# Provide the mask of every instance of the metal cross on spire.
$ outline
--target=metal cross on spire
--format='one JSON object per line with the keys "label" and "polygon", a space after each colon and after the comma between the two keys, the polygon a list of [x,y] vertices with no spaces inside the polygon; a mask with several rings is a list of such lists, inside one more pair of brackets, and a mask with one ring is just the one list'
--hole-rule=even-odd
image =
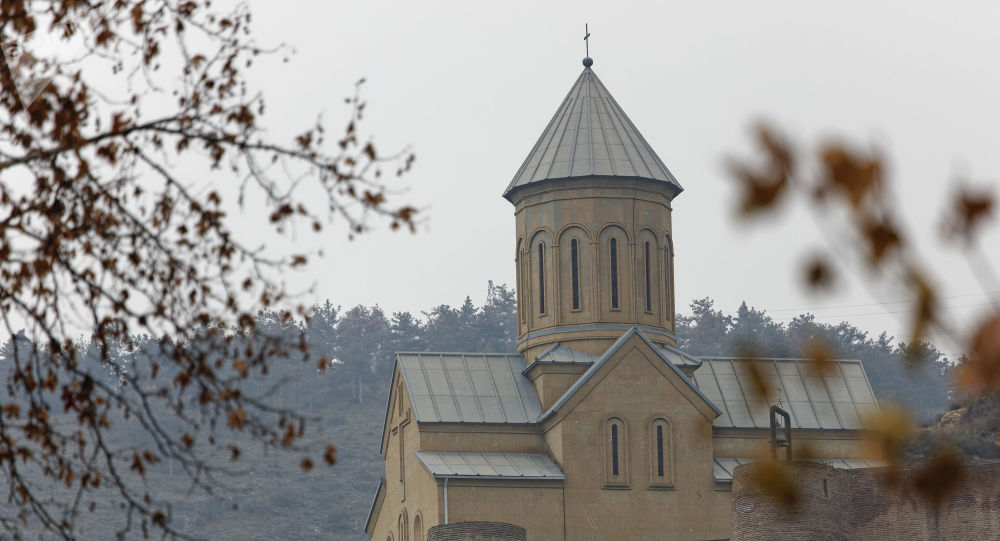
{"label": "metal cross on spire", "polygon": [[589,32],[587,23],[585,23],[585,34],[584,38],[586,50],[586,56],[589,57],[589,38],[591,34]]}

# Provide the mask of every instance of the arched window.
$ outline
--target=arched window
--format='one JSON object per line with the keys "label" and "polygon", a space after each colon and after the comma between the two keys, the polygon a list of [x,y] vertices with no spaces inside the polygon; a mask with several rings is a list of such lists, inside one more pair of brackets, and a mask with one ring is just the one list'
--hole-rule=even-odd
{"label": "arched window", "polygon": [[665,237],[665,243],[664,280],[663,285],[666,292],[665,296],[666,302],[665,313],[666,311],[666,318],[672,321],[674,318],[674,302],[672,297],[673,293],[673,252],[671,239],[669,235]]}
{"label": "arched window", "polygon": [[413,541],[423,541],[423,533],[422,516],[418,513],[414,516],[413,537]]}
{"label": "arched window", "polygon": [[651,269],[650,262],[651,264],[650,251],[650,244],[648,241],[644,243],[644,264],[645,286],[645,308],[646,312],[652,312],[651,278]]}
{"label": "arched window", "polygon": [[605,487],[628,487],[628,438],[626,425],[622,419],[617,417],[612,417],[607,420],[604,427],[605,471]]}
{"label": "arched window", "polygon": [[572,297],[572,307],[575,311],[580,309],[579,273],[579,256],[578,243],[577,239],[571,239],[571,265]]}
{"label": "arched window", "polygon": [[664,440],[663,427],[659,425],[655,427],[656,431],[656,465],[657,471],[656,475],[659,477],[664,477]]}
{"label": "arched window", "polygon": [[615,424],[612,424],[611,429],[612,475],[616,477],[620,475],[619,438],[619,426]]}
{"label": "arched window", "polygon": [[526,314],[528,310],[524,303],[523,297],[526,291],[524,287],[526,277],[526,273],[524,267],[524,251],[522,239],[518,239],[515,257],[516,279],[516,300],[517,312],[523,324],[526,320]]}
{"label": "arched window", "polygon": [[662,417],[653,419],[649,425],[649,435],[648,440],[650,444],[649,455],[649,465],[650,487],[655,488],[672,487],[672,441],[669,421]]}
{"label": "arched window", "polygon": [[408,520],[405,509],[400,515],[398,521],[398,526],[397,537],[398,541],[408,541],[408,535],[409,531],[408,524]]}
{"label": "arched window", "polygon": [[618,259],[617,240],[613,236],[610,240],[610,273],[611,309],[619,309],[619,291],[618,268]]}
{"label": "arched window", "polygon": [[544,243],[538,243],[538,263],[537,267],[538,271],[539,301],[539,314],[545,314],[545,273],[544,250]]}

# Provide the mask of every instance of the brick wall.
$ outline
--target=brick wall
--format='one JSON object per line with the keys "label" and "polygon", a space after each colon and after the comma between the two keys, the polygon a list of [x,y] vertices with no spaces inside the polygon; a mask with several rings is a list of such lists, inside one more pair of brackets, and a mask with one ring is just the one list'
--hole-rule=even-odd
{"label": "brick wall", "polygon": [[429,529],[426,541],[526,541],[526,532],[524,528],[507,523],[489,522],[461,522],[445,525],[438,525]]}
{"label": "brick wall", "polygon": [[943,539],[1000,539],[1000,460],[970,463],[964,484],[936,507],[910,490],[901,490],[912,471],[902,472],[903,482],[893,486],[887,485],[882,469],[843,470],[815,463],[797,462],[784,464],[790,471],[800,498],[797,508],[787,509],[762,494],[747,482],[753,465],[738,467],[734,473],[732,516],[732,541],[749,541],[810,539],[836,541],[846,540],[905,539],[909,541],[935,541]]}

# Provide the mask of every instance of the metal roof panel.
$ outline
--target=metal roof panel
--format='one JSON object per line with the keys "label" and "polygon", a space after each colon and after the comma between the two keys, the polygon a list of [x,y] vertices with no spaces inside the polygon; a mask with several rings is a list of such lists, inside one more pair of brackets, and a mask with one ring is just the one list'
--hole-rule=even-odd
{"label": "metal roof panel", "polygon": [[566,478],[559,468],[549,456],[539,453],[468,452],[464,451],[414,451],[417,457],[432,476],[438,478],[549,480],[562,480]]}
{"label": "metal roof panel", "polygon": [[678,192],[683,188],[639,132],[590,67],[586,67],[576,81],[506,189],[505,196],[518,187],[551,179],[596,176],[610,176],[637,177],[666,183],[673,186]]}
{"label": "metal roof panel", "polygon": [[[719,482],[732,482],[734,470],[738,466],[754,462],[753,458],[737,458],[715,457],[713,461],[713,473],[715,480]],[[818,459],[813,462],[815,462],[828,465],[838,469],[854,469],[883,467],[887,464],[883,461],[843,458],[828,458],[826,459]]]}
{"label": "metal roof panel", "polygon": [[768,388],[766,400],[747,395],[754,386],[750,379],[749,358],[736,358],[706,357],[695,371],[694,376],[699,388],[718,406],[727,411],[713,422],[715,427],[737,427],[746,428],[769,426],[768,405],[779,402],[791,414],[793,428],[861,429],[861,419],[866,412],[878,407],[861,363],[854,360],[834,360],[833,369],[822,376],[818,375],[808,359],[756,359],[758,371]]}
{"label": "metal roof panel", "polygon": [[399,353],[398,357],[403,379],[413,403],[417,422],[521,423],[533,422],[542,411],[534,386],[519,372],[525,360],[518,354],[434,353]]}

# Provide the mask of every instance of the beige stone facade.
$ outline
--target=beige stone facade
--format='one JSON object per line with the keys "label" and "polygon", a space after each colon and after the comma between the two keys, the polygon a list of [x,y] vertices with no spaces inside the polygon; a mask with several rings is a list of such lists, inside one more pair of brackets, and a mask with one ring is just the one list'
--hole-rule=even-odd
{"label": "beige stone facade", "polygon": [[768,448],[767,405],[782,399],[794,413],[793,438],[814,456],[841,459],[863,456],[857,417],[862,407],[876,407],[864,374],[857,362],[837,368],[838,378],[813,376],[795,360],[769,363],[775,390],[774,397],[745,397],[742,360],[699,360],[676,349],[672,200],[682,189],[587,66],[505,194],[515,207],[519,354],[399,353],[388,402],[381,451],[385,461],[385,478],[374,500],[366,529],[375,541],[424,541],[432,526],[464,522],[506,523],[523,527],[530,541],[602,540],[723,539],[730,537],[731,476],[719,461],[757,456]]}

